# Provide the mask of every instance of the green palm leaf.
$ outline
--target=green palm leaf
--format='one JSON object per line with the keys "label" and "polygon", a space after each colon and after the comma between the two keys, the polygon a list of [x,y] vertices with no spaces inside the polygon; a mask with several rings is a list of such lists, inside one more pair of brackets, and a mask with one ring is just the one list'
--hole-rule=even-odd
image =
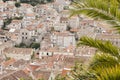
{"label": "green palm leaf", "polygon": [[119,65],[119,61],[118,58],[113,56],[109,54],[104,54],[106,53],[99,52],[98,54],[97,52],[93,59],[91,63],[90,64],[90,68],[94,70],[95,70],[102,67],[103,68],[114,66]]}
{"label": "green palm leaf", "polygon": [[[97,75],[97,80],[120,80],[120,55],[119,48],[113,45],[111,42],[107,41],[103,41],[94,39],[87,37],[81,37],[77,44],[77,46],[84,45],[96,48],[99,50],[99,55],[97,52],[90,64],[90,70],[95,71],[95,72]],[[71,14],[70,16],[82,14],[86,15],[93,18],[98,18],[103,20],[111,24],[112,24],[113,28],[115,28],[120,34],[120,0],[79,0],[75,1],[72,5],[71,11],[70,9]],[[74,76],[78,78],[80,77],[78,76]],[[77,73],[76,75],[80,74],[81,73]]]}
{"label": "green palm leaf", "polygon": [[82,1],[78,0],[78,1],[73,3],[73,5],[70,11],[71,15],[71,16],[80,14],[84,14],[93,18],[100,18],[104,20],[105,20],[113,25],[115,25],[112,27],[116,28],[116,30],[119,30],[118,33],[119,31],[120,33],[120,29],[118,27],[114,27],[115,26],[119,26],[120,26],[120,13],[119,4],[120,6],[119,0],[95,0],[97,1],[91,0],[86,0]]}
{"label": "green palm leaf", "polygon": [[101,75],[100,73],[98,77],[97,75],[97,80],[120,80],[120,65],[116,65],[115,67],[105,68],[100,69],[101,71]]}
{"label": "green palm leaf", "polygon": [[111,55],[119,57],[118,54],[119,56],[119,51],[118,47],[114,46],[111,42],[107,41],[96,40],[95,38],[95,40],[91,38],[87,37],[81,37],[77,44],[77,46],[80,46],[81,44],[84,45],[96,48],[101,51],[107,53],[111,54]]}

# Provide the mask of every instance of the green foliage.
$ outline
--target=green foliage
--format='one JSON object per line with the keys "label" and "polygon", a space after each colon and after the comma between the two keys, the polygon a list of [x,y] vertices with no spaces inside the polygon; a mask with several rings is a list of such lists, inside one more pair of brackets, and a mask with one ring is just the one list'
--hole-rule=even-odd
{"label": "green foliage", "polygon": [[95,80],[96,79],[96,75],[88,70],[87,67],[82,64],[78,63],[76,63],[71,72],[69,76],[68,77],[69,80]]}
{"label": "green foliage", "polygon": [[32,43],[30,46],[31,48],[35,48],[36,49],[40,48],[40,43]]}
{"label": "green foliage", "polygon": [[116,65],[115,67],[104,68],[100,69],[102,68],[99,68],[101,72],[99,75],[98,77],[97,75],[97,80],[120,80],[120,65]]}
{"label": "green foliage", "polygon": [[114,56],[118,56],[119,58],[118,54],[119,56],[119,48],[115,46],[109,41],[103,41],[95,39],[94,39],[87,37],[81,37],[77,44],[77,46],[84,45],[92,47],[99,49],[99,50],[104,52],[107,53],[108,53]]}
{"label": "green foliage", "polygon": [[20,78],[20,80],[26,80],[24,78]]}
{"label": "green foliage", "polygon": [[12,21],[13,20],[22,20],[23,18],[21,15],[20,17],[8,18],[4,20],[2,28],[4,30],[6,30],[6,26],[10,24]]}
{"label": "green foliage", "polygon": [[4,2],[8,1],[10,0],[1,0]]}
{"label": "green foliage", "polygon": [[36,6],[38,4],[46,4],[48,2],[53,2],[53,0],[20,0],[21,3],[27,3],[33,5],[31,6]]}
{"label": "green foliage", "polygon": [[91,0],[79,0],[75,1],[72,5],[73,5],[73,8],[71,10],[71,16],[75,15],[82,14],[89,16],[95,19],[96,18],[102,19],[107,21],[106,22],[110,23],[114,26],[112,27],[118,30],[119,33],[120,31],[120,13],[119,6],[120,4],[118,0],[95,0],[97,1]]}
{"label": "green foliage", "polygon": [[41,79],[37,79],[40,80],[44,80],[42,77]]}
{"label": "green foliage", "polygon": [[[96,48],[100,51],[97,53],[96,54],[93,59],[89,66],[90,70],[91,71],[95,73],[97,77],[97,80],[120,80],[120,67],[119,63],[120,61],[120,57],[119,52],[120,54],[119,48],[113,45],[112,44],[111,42],[107,41],[103,41],[90,38],[86,37],[82,37],[79,41],[77,45],[80,46],[80,45],[84,45]],[[72,3],[73,6],[71,10],[71,16],[76,15],[82,14],[86,15],[95,19],[100,19],[109,23],[120,33],[120,9],[119,11],[120,4],[120,0],[89,0],[77,0]],[[79,75],[82,73],[77,73],[77,75]],[[80,76],[77,76],[75,77],[80,78]],[[89,78],[88,80],[90,80]]]}
{"label": "green foliage", "polygon": [[51,27],[51,31],[55,31],[54,27]]}
{"label": "green foliage", "polygon": [[8,25],[11,23],[12,19],[13,18],[8,18],[4,20],[5,24]]}
{"label": "green foliage", "polygon": [[32,61],[35,57],[35,53],[33,52],[31,56]]}
{"label": "green foliage", "polygon": [[37,49],[40,48],[40,44],[38,43],[31,43],[29,46],[24,43],[20,43],[19,45],[15,45],[15,47],[22,48],[33,48]]}
{"label": "green foliage", "polygon": [[[119,65],[120,59],[119,52],[119,48],[113,45],[112,44],[111,42],[107,41],[103,41],[95,39],[94,39],[87,37],[81,37],[81,38],[78,42],[77,46],[84,45],[96,48],[98,49],[98,51],[95,56],[94,56],[92,61],[91,62],[89,66],[89,69],[93,71],[97,74],[97,76],[101,75],[101,72],[105,70],[102,69],[106,68],[105,69],[113,67],[113,68],[117,65]],[[101,80],[103,79],[98,79]]]}
{"label": "green foliage", "polygon": [[12,59],[10,57],[6,56],[6,54],[4,54],[5,58],[6,61]]}
{"label": "green foliage", "polygon": [[89,68],[93,70],[98,70],[96,69],[103,67],[101,68],[113,67],[119,64],[119,59],[117,57],[110,55],[112,54],[101,53],[103,52],[99,52],[97,53],[96,53],[94,57],[89,66],[91,66]]}
{"label": "green foliage", "polygon": [[22,20],[24,18],[21,16],[19,17],[14,17],[13,20]]}
{"label": "green foliage", "polygon": [[59,73],[55,78],[55,80],[66,80],[66,77],[62,77]]}
{"label": "green foliage", "polygon": [[26,44],[22,43],[18,44],[20,45],[15,45],[15,47],[24,48],[28,47],[27,46]]}
{"label": "green foliage", "polygon": [[21,5],[20,2],[16,2],[15,5],[18,9]]}
{"label": "green foliage", "polygon": [[67,26],[67,31],[70,31],[71,27],[69,26]]}
{"label": "green foliage", "polygon": [[3,31],[6,27],[5,21],[4,23],[3,21],[3,25],[1,29],[3,29]]}
{"label": "green foliage", "polygon": [[69,10],[69,6],[64,6],[64,10]]}
{"label": "green foliage", "polygon": [[47,2],[53,2],[55,0],[47,0]]}
{"label": "green foliage", "polygon": [[8,18],[4,20],[2,28],[3,30],[7,27],[6,26],[10,24],[12,20],[12,18]]}
{"label": "green foliage", "polygon": [[27,79],[23,78],[17,79],[20,80],[33,80],[32,77],[28,77]]}

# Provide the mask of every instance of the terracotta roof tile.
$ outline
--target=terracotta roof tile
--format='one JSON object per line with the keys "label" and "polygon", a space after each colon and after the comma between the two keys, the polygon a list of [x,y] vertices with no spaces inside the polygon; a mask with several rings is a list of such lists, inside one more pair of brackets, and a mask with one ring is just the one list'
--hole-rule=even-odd
{"label": "terracotta roof tile", "polygon": [[4,62],[3,63],[4,66],[8,66],[12,64],[16,61],[14,58],[11,59]]}
{"label": "terracotta roof tile", "polygon": [[30,76],[27,75],[24,71],[20,70],[18,71],[16,71],[6,75],[1,78],[0,79],[1,80],[17,80],[21,78],[24,78],[26,80],[30,80]]}

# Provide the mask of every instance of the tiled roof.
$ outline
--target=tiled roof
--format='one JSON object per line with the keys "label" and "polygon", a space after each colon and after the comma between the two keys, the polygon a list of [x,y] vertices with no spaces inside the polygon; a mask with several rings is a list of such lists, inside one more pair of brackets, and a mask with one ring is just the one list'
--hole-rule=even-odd
{"label": "tiled roof", "polygon": [[33,74],[36,78],[37,79],[43,78],[44,80],[48,80],[50,76],[51,72],[47,71],[43,71],[39,70],[40,71],[34,71]]}
{"label": "tiled roof", "polygon": [[12,23],[20,23],[22,21],[20,20],[12,20]]}
{"label": "tiled roof", "polygon": [[10,47],[12,48],[5,48],[3,51],[4,53],[9,54],[9,53],[16,54],[31,54],[32,50],[33,52],[32,48],[14,48]]}
{"label": "tiled roof", "polygon": [[20,65],[22,66],[26,64],[27,63],[29,62],[22,59],[19,60],[17,60],[17,61],[13,63],[13,66],[18,68]]}
{"label": "tiled roof", "polygon": [[16,60],[13,58],[4,62],[3,63],[4,66],[8,66],[13,64]]}
{"label": "tiled roof", "polygon": [[69,33],[71,32],[65,31],[63,32],[53,32],[54,35],[61,36],[69,36],[74,34]]}
{"label": "tiled roof", "polygon": [[26,14],[26,16],[30,17],[34,17],[36,15],[33,13],[28,13],[30,14]]}
{"label": "tiled roof", "polygon": [[25,80],[29,80],[30,78],[24,71],[20,70],[18,71],[16,71],[12,73],[6,75],[1,78],[0,79],[1,80],[17,80],[21,78],[24,78]]}
{"label": "tiled roof", "polygon": [[64,17],[61,17],[60,20],[60,22],[64,21],[68,21],[68,18]]}
{"label": "tiled roof", "polygon": [[77,28],[73,28],[69,30],[72,32],[78,32],[80,30]]}

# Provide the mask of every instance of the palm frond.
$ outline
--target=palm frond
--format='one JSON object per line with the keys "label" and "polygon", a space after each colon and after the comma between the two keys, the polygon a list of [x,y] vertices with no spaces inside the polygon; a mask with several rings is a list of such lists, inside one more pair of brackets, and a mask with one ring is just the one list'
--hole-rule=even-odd
{"label": "palm frond", "polygon": [[76,63],[74,67],[73,68],[73,69],[70,74],[69,76],[68,74],[68,78],[70,78],[67,80],[92,80],[96,78],[96,75],[93,73],[87,70],[86,66],[79,63]]}
{"label": "palm frond", "polygon": [[[113,25],[113,21],[115,23],[114,26],[116,26],[120,25],[120,15],[119,4],[120,6],[119,0],[95,0],[97,1],[91,0],[86,0],[82,1],[78,0],[78,1],[73,3],[73,8],[70,10],[71,16],[80,14],[84,14],[93,18],[97,18],[95,17],[100,18],[104,20],[105,20]],[[118,27],[113,27],[116,28],[120,31]]]}
{"label": "palm frond", "polygon": [[114,46],[111,42],[107,41],[95,40],[97,39],[94,40],[93,38],[85,37],[81,37],[77,44],[78,48],[80,45],[84,45],[96,48],[101,51],[106,52],[104,53],[108,53],[114,56],[118,56],[119,58],[118,54],[119,56],[119,51],[118,47]]}
{"label": "palm frond", "polygon": [[101,74],[100,72],[99,76],[97,76],[97,80],[120,80],[120,65],[116,65],[115,67],[103,68],[99,69],[101,70]]}
{"label": "palm frond", "polygon": [[119,61],[117,57],[110,55],[112,54],[107,54],[100,52],[98,53],[96,53],[96,54],[93,58],[92,62],[90,64],[90,68],[94,70],[95,70],[102,67],[103,68],[105,68],[113,66],[119,65]]}
{"label": "palm frond", "polygon": [[113,20],[113,17],[107,15],[109,14],[105,13],[104,12],[99,10],[98,12],[98,9],[88,8],[84,8],[82,9],[77,10],[71,9],[71,10],[70,14],[71,13],[70,17],[74,15],[80,14],[84,14],[93,18],[101,18],[107,20]]}

